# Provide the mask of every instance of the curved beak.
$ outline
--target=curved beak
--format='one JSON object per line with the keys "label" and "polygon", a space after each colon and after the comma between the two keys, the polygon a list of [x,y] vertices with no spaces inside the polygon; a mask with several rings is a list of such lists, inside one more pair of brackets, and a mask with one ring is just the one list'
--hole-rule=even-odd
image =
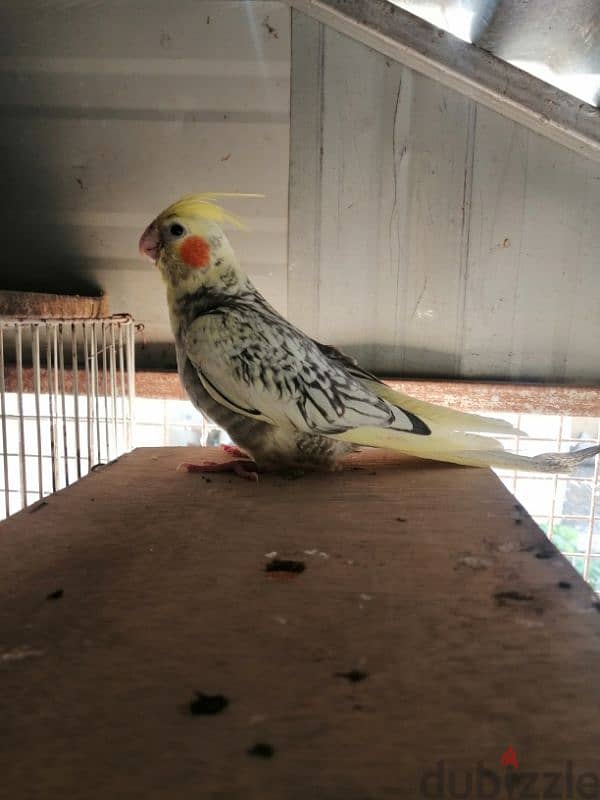
{"label": "curved beak", "polygon": [[153,221],[145,230],[139,240],[139,250],[140,254],[149,258],[154,264],[158,260],[160,247],[160,234]]}

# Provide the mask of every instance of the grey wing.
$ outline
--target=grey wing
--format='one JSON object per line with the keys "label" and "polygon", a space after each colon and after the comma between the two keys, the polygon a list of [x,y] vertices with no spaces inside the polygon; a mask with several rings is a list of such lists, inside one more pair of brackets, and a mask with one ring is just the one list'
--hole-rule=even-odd
{"label": "grey wing", "polygon": [[291,425],[300,431],[330,435],[365,426],[387,427],[416,433],[417,418],[387,403],[351,374],[344,364],[331,359],[314,342],[277,315],[249,305],[239,305],[216,310],[201,316],[191,325],[186,338],[186,351],[206,389],[215,399],[240,413],[277,425]]}
{"label": "grey wing", "polygon": [[378,378],[371,373],[361,367],[355,359],[333,346],[324,344],[316,340],[311,340],[327,358],[344,366],[351,375],[362,380],[367,380],[378,383],[383,383]]}

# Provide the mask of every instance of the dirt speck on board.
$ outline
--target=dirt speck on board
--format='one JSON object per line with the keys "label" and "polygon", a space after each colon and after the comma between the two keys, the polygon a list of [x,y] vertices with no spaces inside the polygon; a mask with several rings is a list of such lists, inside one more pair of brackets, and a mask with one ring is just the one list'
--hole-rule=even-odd
{"label": "dirt speck on board", "polygon": [[304,562],[295,560],[274,558],[266,564],[265,569],[266,573],[282,573],[301,574],[306,568]]}
{"label": "dirt speck on board", "polygon": [[189,702],[189,712],[193,715],[214,715],[220,713],[228,706],[229,702],[227,698],[223,695],[209,695],[202,692],[196,692],[194,699]]}
{"label": "dirt speck on board", "polygon": [[514,590],[508,590],[504,591],[495,592],[493,596],[498,605],[503,606],[510,605],[513,603],[525,603],[533,601],[533,595]]}
{"label": "dirt speck on board", "polygon": [[556,554],[555,550],[548,549],[544,549],[534,554],[536,559],[545,560],[554,558]]}
{"label": "dirt speck on board", "polygon": [[55,600],[60,599],[62,598],[64,594],[64,589],[60,588],[54,591],[49,593],[46,598],[48,600]]}
{"label": "dirt speck on board", "polygon": [[25,659],[44,656],[46,651],[24,645],[25,646],[15,648],[11,650],[0,653],[0,662],[9,662],[20,661]]}
{"label": "dirt speck on board", "polygon": [[473,570],[484,570],[492,566],[492,563],[489,559],[468,555],[458,559],[455,566],[455,570],[461,567],[466,567]]}
{"label": "dirt speck on board", "polygon": [[347,672],[335,672],[334,677],[344,678],[345,679],[352,683],[360,682],[364,680],[368,677],[368,673],[357,669],[354,669]]}
{"label": "dirt speck on board", "polygon": [[263,742],[259,742],[250,747],[247,751],[248,755],[255,757],[266,759],[272,758],[275,752],[275,750],[272,745]]}
{"label": "dirt speck on board", "polygon": [[408,521],[406,517],[405,517],[400,516],[395,518],[397,522],[399,522],[404,523]]}
{"label": "dirt speck on board", "polygon": [[572,588],[572,584],[568,581],[559,581],[557,585],[559,589],[567,590]]}

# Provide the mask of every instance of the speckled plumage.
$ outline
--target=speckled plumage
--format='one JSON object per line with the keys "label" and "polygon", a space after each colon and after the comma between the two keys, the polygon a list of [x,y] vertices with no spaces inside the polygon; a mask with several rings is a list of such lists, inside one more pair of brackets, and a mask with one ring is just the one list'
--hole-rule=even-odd
{"label": "speckled plumage", "polygon": [[[416,417],[385,401],[363,383],[361,376],[350,372],[353,362],[335,350],[315,342],[289,323],[266,301],[240,269],[226,236],[212,220],[193,220],[188,216],[168,210],[152,224],[163,231],[156,261],[166,284],[170,318],[175,339],[179,373],[184,387],[195,406],[227,431],[232,440],[249,454],[261,469],[321,467],[333,468],[340,457],[355,448],[352,442],[336,440],[332,437],[364,424],[384,425],[397,430],[417,429],[421,434],[430,432]],[[186,230],[199,231],[210,252],[210,266],[206,269],[193,269],[181,259],[184,248],[173,245],[165,231],[175,218]]]}
{"label": "speckled plumage", "polygon": [[227,431],[233,441],[253,458],[260,469],[334,467],[342,455],[360,445],[390,448],[428,458],[476,466],[498,465],[541,471],[566,471],[599,451],[598,446],[572,454],[544,454],[530,458],[506,452],[498,441],[485,434],[516,434],[511,423],[436,406],[393,391],[334,348],[315,341],[284,319],[261,295],[240,268],[230,244],[220,227],[220,222],[237,220],[212,202],[217,195],[188,196],[168,208],[150,224],[140,239],[140,250],[157,264],[167,287],[167,298],[182,383],[195,406]]}
{"label": "speckled plumage", "polygon": [[[183,296],[177,303],[175,334],[179,374],[185,389],[196,407],[224,428],[236,444],[248,452],[261,468],[296,467],[317,467],[334,468],[338,459],[355,448],[351,443],[336,441],[323,433],[332,434],[348,429],[349,424],[344,415],[351,402],[363,403],[365,417],[394,423],[395,417],[404,418],[403,412],[395,412],[361,384],[360,379],[347,371],[354,363],[333,348],[325,347],[307,337],[282,318],[246,279],[233,295],[214,290],[202,290]],[[260,410],[249,406],[246,399],[254,395],[257,387],[276,398],[275,414],[281,409],[277,419],[272,419]],[[237,384],[224,395],[214,381],[223,382],[223,369],[231,374]],[[230,279],[224,282],[230,289],[234,285]],[[222,378],[215,378],[215,365]]]}
{"label": "speckled plumage", "polygon": [[179,374],[184,388],[195,407],[227,431],[232,440],[241,448],[250,454],[259,466],[264,469],[291,468],[335,468],[338,458],[354,449],[350,444],[333,440],[316,434],[305,434],[282,430],[262,421],[249,418],[233,411],[214,400],[204,388],[198,377],[196,369],[189,360],[184,347],[178,344],[176,348]]}

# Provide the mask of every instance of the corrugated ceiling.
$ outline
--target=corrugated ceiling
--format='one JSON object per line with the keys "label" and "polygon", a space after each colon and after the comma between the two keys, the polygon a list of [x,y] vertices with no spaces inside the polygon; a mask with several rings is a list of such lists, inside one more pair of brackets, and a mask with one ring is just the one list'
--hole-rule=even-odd
{"label": "corrugated ceiling", "polygon": [[554,0],[428,0],[392,0],[395,4],[468,42],[473,43],[502,59],[590,104],[598,106],[600,99],[600,3],[596,0],[568,0],[561,2]]}

